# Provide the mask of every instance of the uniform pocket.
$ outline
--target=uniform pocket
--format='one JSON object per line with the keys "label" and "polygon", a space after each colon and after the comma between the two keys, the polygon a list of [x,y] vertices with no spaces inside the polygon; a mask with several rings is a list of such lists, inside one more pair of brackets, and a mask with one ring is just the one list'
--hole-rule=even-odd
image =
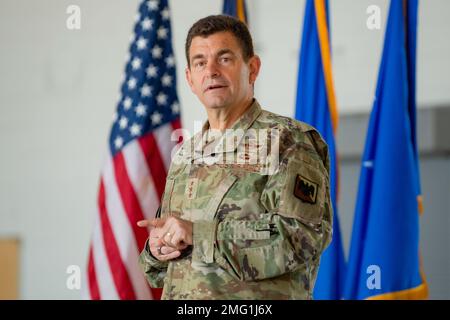
{"label": "uniform pocket", "polygon": [[281,238],[280,238],[267,245],[256,247],[243,248],[238,251],[238,261],[242,276],[242,280],[247,281],[266,279],[276,277],[282,275],[291,270],[294,270],[298,264],[294,257],[293,250],[289,248],[289,244]]}
{"label": "uniform pocket", "polygon": [[271,235],[271,231],[272,226],[265,221],[255,221],[225,220],[219,225],[220,231],[218,233],[217,240],[258,240],[265,240],[270,239]]}

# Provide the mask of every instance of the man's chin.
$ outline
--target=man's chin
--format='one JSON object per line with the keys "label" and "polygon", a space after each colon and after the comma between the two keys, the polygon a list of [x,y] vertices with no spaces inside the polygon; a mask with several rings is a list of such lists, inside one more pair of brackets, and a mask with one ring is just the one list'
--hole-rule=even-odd
{"label": "man's chin", "polygon": [[223,109],[228,107],[229,105],[230,104],[226,101],[221,99],[215,99],[211,101],[207,101],[203,104],[209,109]]}
{"label": "man's chin", "polygon": [[217,110],[218,109],[222,109],[226,108],[226,105],[220,104],[214,104],[206,106],[208,109],[213,109]]}

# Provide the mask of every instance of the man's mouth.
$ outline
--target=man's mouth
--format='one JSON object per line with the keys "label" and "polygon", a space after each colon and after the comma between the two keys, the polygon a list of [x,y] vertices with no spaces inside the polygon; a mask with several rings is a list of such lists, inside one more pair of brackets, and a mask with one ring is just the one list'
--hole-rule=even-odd
{"label": "man's mouth", "polygon": [[216,84],[218,85],[211,85],[206,88],[205,92],[208,91],[219,89],[221,89],[227,87],[226,85],[220,85]]}

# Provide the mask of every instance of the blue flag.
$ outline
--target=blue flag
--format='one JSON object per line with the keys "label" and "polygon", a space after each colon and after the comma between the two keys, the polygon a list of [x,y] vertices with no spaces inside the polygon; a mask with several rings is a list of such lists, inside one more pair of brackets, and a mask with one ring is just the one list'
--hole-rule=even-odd
{"label": "blue flag", "polygon": [[328,25],[328,1],[321,0],[317,1],[307,0],[306,5],[299,66],[296,111],[295,118],[313,126],[318,130],[329,146],[330,162],[330,189],[333,208],[333,240],[322,256],[314,291],[314,299],[329,299],[333,300],[341,298],[345,276],[345,261],[339,225],[337,202],[338,184],[338,173],[337,156],[334,136],[337,129],[337,110],[332,79]]}
{"label": "blue flag", "polygon": [[245,2],[245,0],[224,0],[223,3],[223,8],[222,10],[223,14],[232,16],[237,18],[243,22],[248,24],[247,16],[247,12]]}
{"label": "blue flag", "polygon": [[420,299],[427,298],[428,293],[426,281],[420,266],[419,247],[419,208],[417,198],[420,192],[415,124],[415,49],[418,0],[392,0],[390,8],[384,46],[374,104],[370,119],[365,149],[363,157],[348,266],[348,271],[344,298],[349,299]]}

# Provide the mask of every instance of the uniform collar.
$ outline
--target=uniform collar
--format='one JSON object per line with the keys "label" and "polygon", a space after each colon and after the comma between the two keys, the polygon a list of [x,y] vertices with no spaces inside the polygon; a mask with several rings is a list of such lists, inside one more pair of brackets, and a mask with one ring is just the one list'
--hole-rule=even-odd
{"label": "uniform collar", "polygon": [[[235,152],[244,137],[246,132],[252,125],[261,113],[262,109],[256,99],[253,99],[253,103],[235,122],[229,129],[225,130],[225,133],[215,139],[220,139],[215,143],[211,143],[207,142],[209,126],[209,121],[205,122],[202,128],[202,131],[197,133],[191,140],[191,147],[193,160],[200,158],[222,153]],[[235,134],[240,131],[242,134]],[[237,140],[233,142],[236,136]]]}

